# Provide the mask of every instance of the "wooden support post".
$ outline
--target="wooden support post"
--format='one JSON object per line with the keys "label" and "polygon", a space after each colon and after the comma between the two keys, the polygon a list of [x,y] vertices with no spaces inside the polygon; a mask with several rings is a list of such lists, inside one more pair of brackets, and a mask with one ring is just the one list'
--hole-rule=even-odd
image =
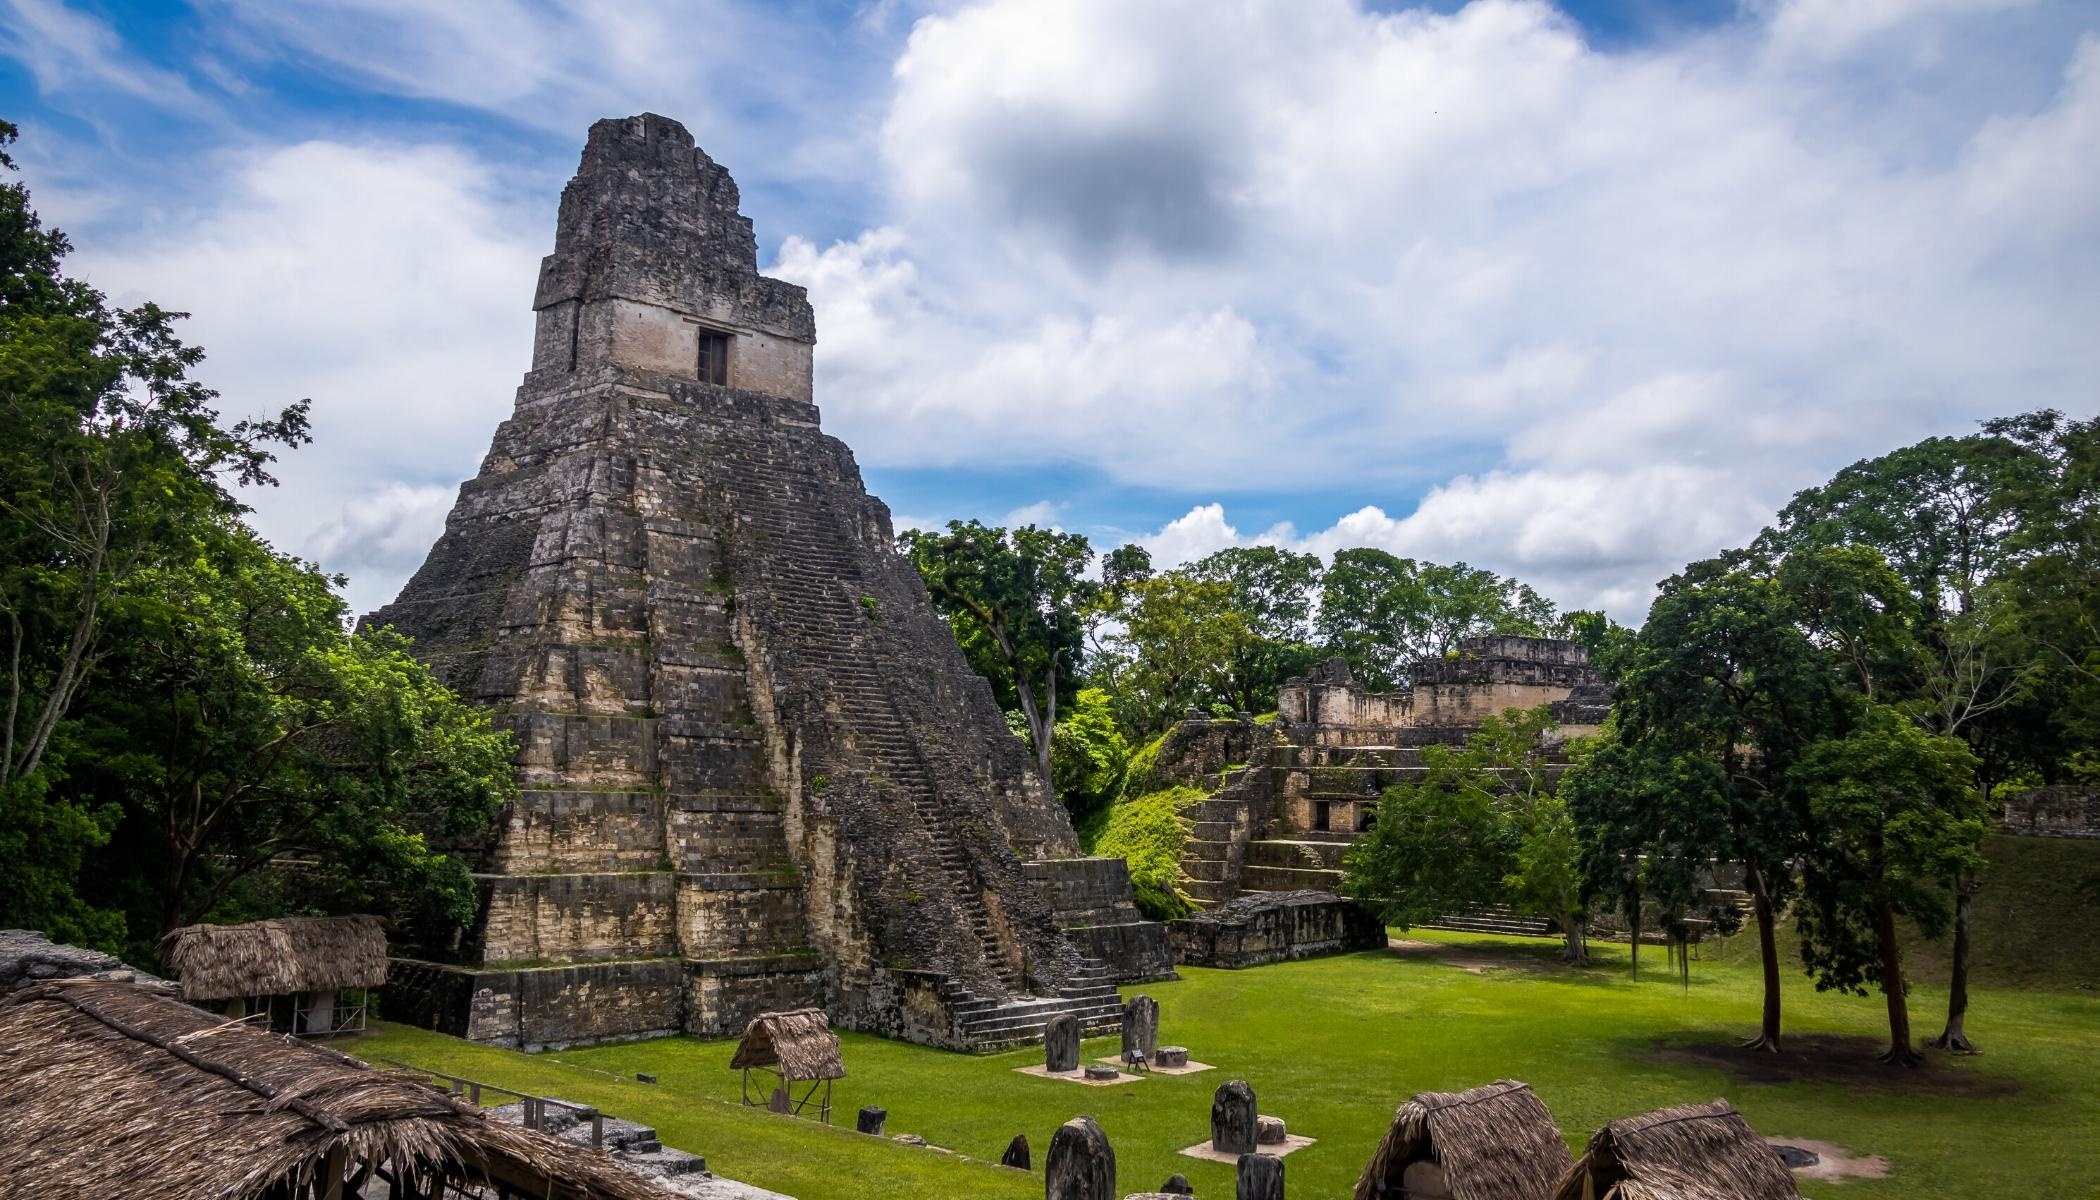
{"label": "wooden support post", "polygon": [[320,1200],[342,1200],[344,1176],[348,1160],[348,1149],[340,1144],[331,1149],[324,1158],[317,1194]]}

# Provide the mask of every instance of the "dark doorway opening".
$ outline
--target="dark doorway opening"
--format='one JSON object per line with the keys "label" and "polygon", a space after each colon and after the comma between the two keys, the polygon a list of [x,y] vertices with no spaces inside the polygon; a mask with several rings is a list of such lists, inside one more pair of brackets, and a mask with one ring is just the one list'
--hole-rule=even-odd
{"label": "dark doorway opening", "polygon": [[701,329],[699,333],[698,376],[701,382],[726,386],[728,381],[729,335]]}

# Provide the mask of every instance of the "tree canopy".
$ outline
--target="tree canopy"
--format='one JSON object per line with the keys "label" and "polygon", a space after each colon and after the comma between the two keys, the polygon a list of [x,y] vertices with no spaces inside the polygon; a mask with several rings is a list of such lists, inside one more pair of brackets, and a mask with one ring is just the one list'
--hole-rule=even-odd
{"label": "tree canopy", "polygon": [[[41,225],[19,182],[0,187],[0,423],[0,602],[9,674],[0,723],[0,924],[23,925],[148,961],[156,935],[175,923],[212,917],[375,909],[442,922],[471,917],[472,885],[440,841],[484,826],[510,788],[509,740],[438,684],[391,633],[348,634],[342,603],[318,569],[274,551],[245,525],[235,488],[270,484],[274,452],[306,442],[306,403],[255,420],[223,421],[213,393],[188,375],[203,356],[176,336],[178,315],[148,304],[125,310],[62,271],[67,239]],[[0,123],[0,148],[16,132]]]}

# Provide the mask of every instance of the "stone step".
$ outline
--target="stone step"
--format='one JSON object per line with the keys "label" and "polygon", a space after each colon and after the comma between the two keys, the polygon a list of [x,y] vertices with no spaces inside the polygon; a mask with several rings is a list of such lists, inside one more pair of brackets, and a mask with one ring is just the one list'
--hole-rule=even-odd
{"label": "stone step", "polygon": [[1300,869],[1248,865],[1242,869],[1241,888],[1246,891],[1281,892],[1301,890],[1335,890],[1339,885],[1342,877],[1340,870]]}

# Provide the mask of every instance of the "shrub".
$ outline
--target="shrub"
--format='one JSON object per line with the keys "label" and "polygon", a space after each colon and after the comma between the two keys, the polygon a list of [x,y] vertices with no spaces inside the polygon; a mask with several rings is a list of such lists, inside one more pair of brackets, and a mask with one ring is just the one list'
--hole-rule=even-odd
{"label": "shrub", "polygon": [[1122,801],[1109,809],[1106,823],[1094,844],[1095,854],[1126,859],[1138,907],[1151,919],[1169,920],[1187,915],[1192,906],[1179,889],[1181,853],[1193,824],[1179,813],[1182,806],[1204,799],[1203,792],[1187,787],[1172,787]]}

